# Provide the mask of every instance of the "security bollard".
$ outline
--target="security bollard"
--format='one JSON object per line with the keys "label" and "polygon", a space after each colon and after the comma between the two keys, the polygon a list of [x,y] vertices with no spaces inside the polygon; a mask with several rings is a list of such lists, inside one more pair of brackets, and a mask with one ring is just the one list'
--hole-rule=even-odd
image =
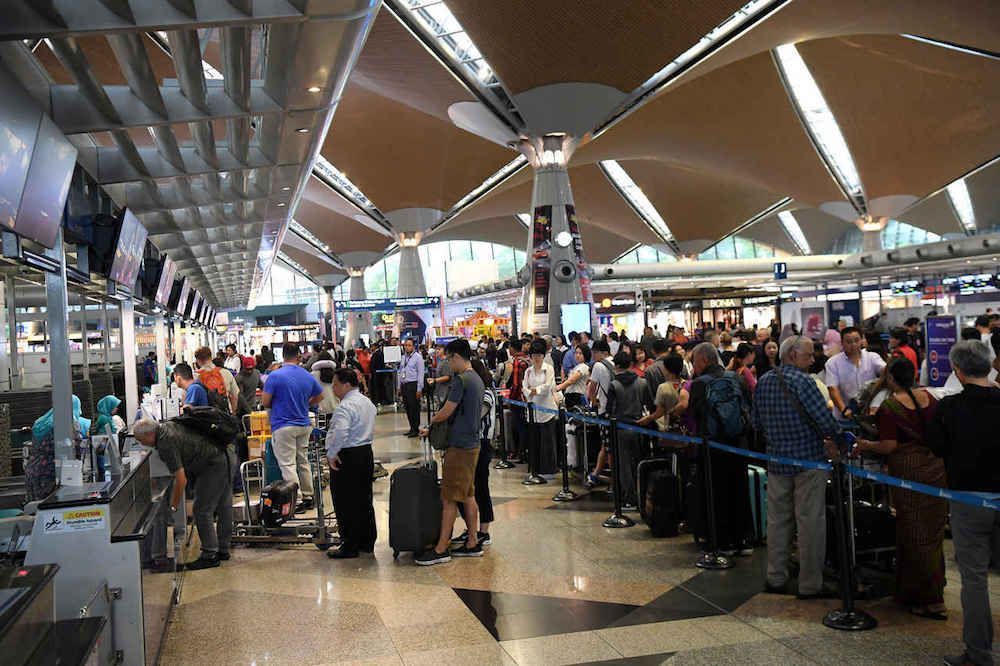
{"label": "security bollard", "polygon": [[569,488],[568,449],[568,438],[566,434],[566,428],[567,420],[565,410],[560,407],[558,417],[558,429],[560,442],[563,486],[561,490],[553,497],[553,501],[573,501],[577,499],[576,493]]}

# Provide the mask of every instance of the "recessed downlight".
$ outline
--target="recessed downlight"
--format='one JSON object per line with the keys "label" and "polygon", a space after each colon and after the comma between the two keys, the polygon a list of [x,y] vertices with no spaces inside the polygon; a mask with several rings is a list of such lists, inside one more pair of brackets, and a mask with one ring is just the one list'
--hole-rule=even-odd
{"label": "recessed downlight", "polygon": [[303,128],[298,128],[294,131],[301,134],[308,133],[310,130],[306,127],[301,127]]}
{"label": "recessed downlight", "polygon": [[308,88],[307,87],[307,92],[314,93],[320,92],[321,91],[321,87],[317,86],[312,86]]}

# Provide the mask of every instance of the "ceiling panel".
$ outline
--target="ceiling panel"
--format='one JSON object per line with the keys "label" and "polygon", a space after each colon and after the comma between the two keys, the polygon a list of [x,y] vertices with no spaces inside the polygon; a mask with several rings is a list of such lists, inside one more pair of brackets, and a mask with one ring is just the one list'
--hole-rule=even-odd
{"label": "ceiling panel", "polygon": [[311,277],[337,273],[343,274],[344,272],[331,265],[325,260],[313,254],[289,245],[283,245],[281,251],[294,261],[301,265]]}
{"label": "ceiling panel", "polygon": [[995,164],[966,179],[966,183],[970,193],[978,228],[984,230],[1000,226],[1000,164]]}
{"label": "ceiling panel", "polygon": [[593,141],[579,148],[573,158],[574,164],[605,159],[654,159],[682,168],[699,169],[732,183],[769,191],[815,206],[827,201],[841,201],[842,194],[819,159],[788,99],[769,54],[761,54],[733,64],[670,90],[641,108]]}
{"label": "ceiling panel", "polygon": [[952,208],[946,194],[942,192],[921,202],[897,216],[897,219],[917,227],[942,235],[947,234],[962,233],[963,229]]}
{"label": "ceiling panel", "polygon": [[374,231],[360,224],[355,220],[344,216],[311,200],[302,198],[296,211],[295,219],[329,246],[336,255],[353,251],[382,251],[394,242],[392,238]]}
{"label": "ceiling panel", "polygon": [[718,174],[673,166],[666,163],[653,160],[630,160],[619,162],[655,206],[677,240],[682,242],[697,239],[707,239],[709,243],[729,234],[748,220],[782,199],[783,195],[722,177]]}
{"label": "ceiling panel", "polygon": [[446,109],[455,102],[475,100],[469,93],[405,27],[401,25],[391,12],[383,8],[378,15],[352,74],[351,81],[372,92],[432,115],[446,122],[451,122]]}
{"label": "ceiling panel", "polygon": [[412,207],[445,210],[516,156],[513,152],[456,127],[450,123],[369,91],[354,83],[350,83],[338,107],[336,120],[326,138],[321,153],[348,177],[383,212]]}
{"label": "ceiling panel", "polygon": [[[792,212],[810,247],[812,254],[829,254],[835,240],[855,226],[814,208],[799,207],[793,202],[784,209]],[[740,232],[739,236],[759,241],[795,255],[800,253],[782,227],[776,213],[763,219]]]}
{"label": "ceiling panel", "polygon": [[633,90],[677,56],[696,44],[700,38],[745,4],[745,0],[631,0],[627,1],[587,0],[505,0],[501,2],[484,2],[480,0],[449,0],[448,6],[508,89],[515,94],[543,85],[565,82],[588,82],[604,84],[625,92]]}
{"label": "ceiling panel", "polygon": [[899,194],[922,197],[1000,153],[1000,60],[971,55],[897,36],[874,36],[868,35],[819,40],[798,44],[799,51],[817,82],[848,143],[869,199]]}
{"label": "ceiling panel", "polygon": [[459,225],[447,225],[438,232],[426,237],[423,242],[427,244],[436,242],[454,240],[467,240],[489,242],[524,249],[527,245],[527,230],[512,214],[490,218]]}

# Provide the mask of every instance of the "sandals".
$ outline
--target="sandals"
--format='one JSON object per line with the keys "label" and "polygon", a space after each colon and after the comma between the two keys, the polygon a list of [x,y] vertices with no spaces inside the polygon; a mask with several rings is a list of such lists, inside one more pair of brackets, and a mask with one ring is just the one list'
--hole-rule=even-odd
{"label": "sandals", "polygon": [[911,607],[908,611],[912,614],[919,617],[939,621],[947,621],[948,617],[947,612],[935,611],[925,607],[921,608],[915,607]]}

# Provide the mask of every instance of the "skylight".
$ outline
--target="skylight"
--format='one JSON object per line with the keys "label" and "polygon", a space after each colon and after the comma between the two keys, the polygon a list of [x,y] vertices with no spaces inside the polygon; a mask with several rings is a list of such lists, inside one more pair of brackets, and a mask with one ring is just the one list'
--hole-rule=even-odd
{"label": "skylight", "polygon": [[378,209],[347,177],[347,176],[321,155],[317,155],[314,168],[340,188],[347,194],[361,207],[375,214],[379,218],[383,217]]}
{"label": "skylight", "polygon": [[427,30],[449,54],[456,62],[485,85],[489,85],[498,83],[492,69],[443,0],[434,2],[425,0],[406,0],[405,7]]}
{"label": "skylight", "polygon": [[654,206],[622,167],[615,160],[604,160],[599,163],[605,174],[612,182],[622,195],[638,214],[669,244],[675,244],[674,237],[668,226]]}
{"label": "skylight", "polygon": [[281,251],[279,251],[278,254],[279,259],[280,259],[300,272],[304,274],[309,275],[308,274],[304,267],[300,264]]}
{"label": "skylight", "polygon": [[531,216],[527,213],[519,213],[515,215],[515,216],[522,225],[526,228],[530,227]]}
{"label": "skylight", "polygon": [[810,255],[812,252],[807,240],[799,225],[791,212],[787,211],[782,211],[778,213],[779,221],[786,233],[799,250],[804,255]]}
{"label": "skylight", "polygon": [[964,178],[952,182],[946,188],[948,197],[964,229],[970,233],[976,233],[977,227],[974,210],[969,192],[966,184]]}
{"label": "skylight", "polygon": [[305,227],[292,218],[288,227],[306,240],[315,247],[329,253],[331,248]]}
{"label": "skylight", "polygon": [[862,184],[849,149],[841,131],[819,88],[794,44],[784,44],[775,49],[776,59],[793,102],[797,108],[810,135],[840,185],[857,204],[864,204],[864,194]]}

